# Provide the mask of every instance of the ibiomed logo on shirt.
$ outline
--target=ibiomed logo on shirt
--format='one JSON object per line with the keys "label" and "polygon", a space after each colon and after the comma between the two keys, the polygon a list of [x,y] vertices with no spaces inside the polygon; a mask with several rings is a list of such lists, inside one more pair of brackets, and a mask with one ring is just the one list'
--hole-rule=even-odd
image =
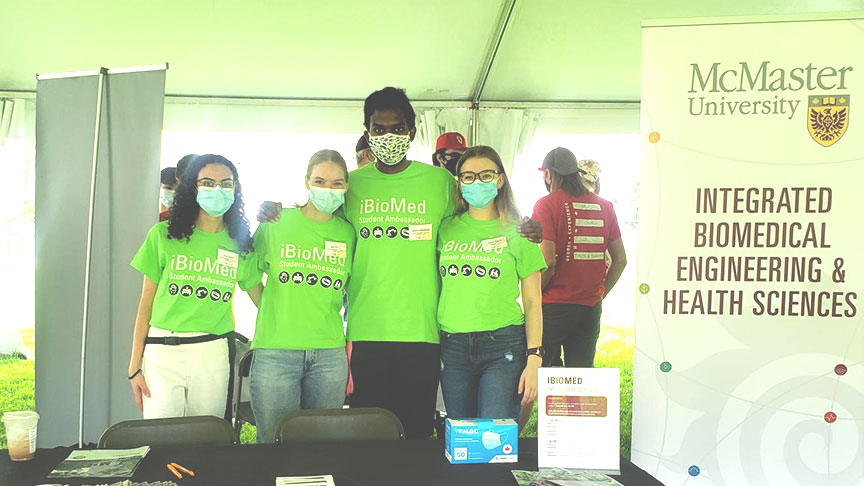
{"label": "ibiomed logo on shirt", "polygon": [[390,200],[370,199],[363,199],[360,204],[361,214],[378,213],[397,213],[426,214],[426,201],[424,200],[418,203],[413,202],[409,202],[404,198],[398,199],[393,196]]}
{"label": "ibiomed logo on shirt", "polygon": [[171,263],[171,269],[178,272],[189,271],[199,273],[207,273],[214,275],[225,277],[229,277],[236,280],[237,274],[236,269],[220,264],[209,257],[202,259],[197,259],[191,256],[179,255],[175,254],[172,258]]}
{"label": "ibiomed logo on shirt", "polygon": [[301,245],[285,244],[281,248],[281,258],[298,258],[307,261],[316,261],[345,266],[346,261],[346,257],[337,257],[332,255],[328,255],[324,247],[303,248]]}
{"label": "ibiomed logo on shirt", "polygon": [[464,242],[457,240],[450,240],[444,243],[443,250],[445,252],[474,253],[478,253],[482,252],[489,253],[503,254],[504,248],[488,249],[484,249],[483,246],[482,241],[476,241]]}

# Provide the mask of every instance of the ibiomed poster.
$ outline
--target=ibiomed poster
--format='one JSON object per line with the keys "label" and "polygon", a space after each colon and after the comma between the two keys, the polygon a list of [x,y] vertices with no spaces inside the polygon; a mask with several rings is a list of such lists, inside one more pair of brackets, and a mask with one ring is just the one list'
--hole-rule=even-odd
{"label": "ibiomed poster", "polygon": [[643,137],[639,211],[638,300],[634,381],[632,461],[668,485],[843,486],[864,484],[864,188],[864,13],[840,19],[833,17],[655,22],[643,24],[641,133]]}

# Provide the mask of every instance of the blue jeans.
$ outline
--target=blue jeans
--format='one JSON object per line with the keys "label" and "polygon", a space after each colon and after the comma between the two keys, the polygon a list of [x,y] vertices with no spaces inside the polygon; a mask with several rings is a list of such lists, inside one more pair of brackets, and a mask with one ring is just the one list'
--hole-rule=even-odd
{"label": "blue jeans", "polygon": [[521,407],[521,394],[517,393],[520,377],[527,363],[525,330],[523,325],[512,325],[492,331],[464,333],[441,333],[441,384],[448,418],[518,418]]}
{"label": "blue jeans", "polygon": [[348,373],[346,352],[344,348],[329,349],[297,350],[273,349],[258,349],[254,351],[250,375],[250,385],[251,403],[257,427],[257,439],[259,443],[271,443],[275,441],[276,427],[285,414],[302,409],[331,408],[342,408],[345,397]]}

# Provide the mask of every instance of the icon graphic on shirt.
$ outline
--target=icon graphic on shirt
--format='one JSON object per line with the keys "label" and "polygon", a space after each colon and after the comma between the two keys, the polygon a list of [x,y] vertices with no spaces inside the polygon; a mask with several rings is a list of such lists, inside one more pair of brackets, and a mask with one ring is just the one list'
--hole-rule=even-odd
{"label": "icon graphic on shirt", "polygon": [[193,294],[193,290],[192,286],[187,284],[183,286],[180,290],[180,292],[181,296],[185,297],[189,297]]}
{"label": "icon graphic on shirt", "polygon": [[196,292],[196,297],[200,299],[204,299],[208,296],[209,292],[207,288],[202,286],[203,287],[198,287],[195,292]]}
{"label": "icon graphic on shirt", "polygon": [[370,235],[370,231],[368,227],[361,227],[359,232],[361,237],[364,239],[368,239]]}
{"label": "icon graphic on shirt", "polygon": [[278,280],[283,284],[288,282],[290,278],[289,272],[283,271],[281,272],[280,272],[278,276]]}
{"label": "icon graphic on shirt", "polygon": [[324,288],[328,288],[332,285],[332,281],[331,277],[325,275],[321,277],[320,282],[321,286]]}
{"label": "icon graphic on shirt", "polygon": [[446,276],[447,272],[447,270],[445,266],[443,265],[441,266],[440,267],[440,275],[442,278]]}
{"label": "icon graphic on shirt", "polygon": [[217,302],[221,299],[222,295],[221,296],[221,291],[217,289],[212,289],[209,294],[212,301]]}
{"label": "icon graphic on shirt", "polygon": [[375,226],[372,231],[372,235],[376,238],[380,238],[383,236],[384,232],[383,228],[379,226]]}
{"label": "icon graphic on shirt", "polygon": [[224,292],[222,296],[222,300],[223,302],[227,302],[231,300],[232,294],[231,292]]}
{"label": "icon graphic on shirt", "polygon": [[333,283],[333,289],[336,290],[341,290],[343,283],[341,279],[336,279]]}
{"label": "icon graphic on shirt", "polygon": [[492,267],[489,271],[489,277],[492,279],[498,279],[500,276],[500,269],[496,267]]}
{"label": "icon graphic on shirt", "polygon": [[400,236],[404,239],[409,239],[410,231],[409,233],[409,228],[406,226],[405,226],[400,229]]}
{"label": "icon graphic on shirt", "polygon": [[173,296],[178,294],[179,290],[179,286],[175,283],[171,283],[168,288],[168,290],[169,294]]}
{"label": "icon graphic on shirt", "polygon": [[300,272],[295,272],[292,276],[291,278],[293,283],[298,284],[302,283],[304,280],[304,275]]}
{"label": "icon graphic on shirt", "polygon": [[452,264],[448,266],[448,274],[451,276],[457,276],[459,273],[459,269],[457,265],[456,264]]}
{"label": "icon graphic on shirt", "polygon": [[306,279],[306,283],[311,286],[314,286],[318,281],[318,277],[315,273],[311,273],[307,275]]}
{"label": "icon graphic on shirt", "polygon": [[473,270],[470,264],[464,264],[461,268],[461,272],[462,276],[467,277],[472,275]]}
{"label": "icon graphic on shirt", "polygon": [[485,276],[486,274],[486,269],[485,267],[481,265],[477,265],[474,270],[476,276],[481,278]]}
{"label": "icon graphic on shirt", "polygon": [[398,234],[398,229],[394,226],[389,226],[386,230],[387,237],[393,239],[391,238],[396,238]]}

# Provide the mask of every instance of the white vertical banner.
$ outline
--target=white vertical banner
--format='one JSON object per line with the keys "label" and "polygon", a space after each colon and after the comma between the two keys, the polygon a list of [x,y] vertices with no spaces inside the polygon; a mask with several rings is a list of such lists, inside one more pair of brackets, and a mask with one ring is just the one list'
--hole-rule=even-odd
{"label": "white vertical banner", "polygon": [[642,158],[639,213],[640,235],[638,260],[639,298],[637,307],[632,461],[668,485],[841,486],[864,485],[864,256],[862,218],[864,200],[864,14],[841,17],[651,22],[642,26]]}

